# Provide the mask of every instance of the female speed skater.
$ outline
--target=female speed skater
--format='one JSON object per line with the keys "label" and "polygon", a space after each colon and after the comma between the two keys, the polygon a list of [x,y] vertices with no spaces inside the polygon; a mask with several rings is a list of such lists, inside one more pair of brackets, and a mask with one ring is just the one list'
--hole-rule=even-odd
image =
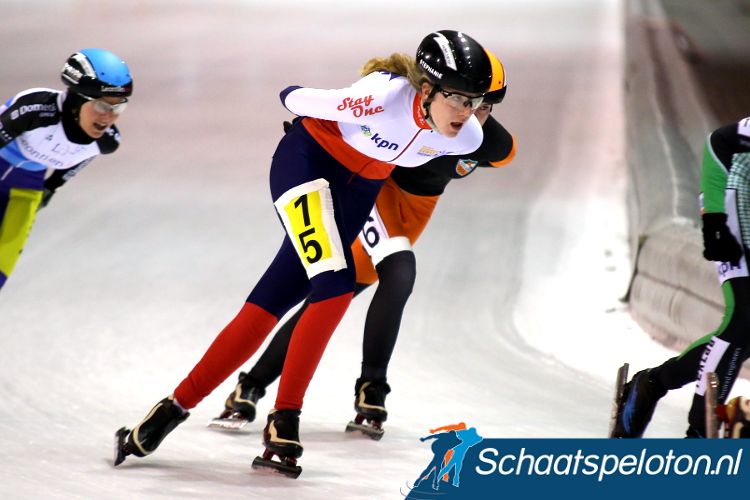
{"label": "female speed skater", "polygon": [[[37,210],[47,205],[55,191],[99,155],[113,153],[119,146],[120,134],[114,123],[125,108],[133,87],[133,81],[127,65],[113,53],[99,49],[86,49],[69,56],[62,69],[61,77],[68,89],[64,91],[41,88],[32,88],[19,93],[0,107],[0,289],[5,284],[16,264],[34,222]],[[48,171],[52,172],[45,181],[45,176]]]}
{"label": "female speed skater", "polygon": [[[189,416],[188,410],[194,407],[252,356],[280,319],[291,308],[309,296],[310,304],[294,328],[274,408],[269,413],[262,440],[266,449],[257,466],[275,468],[296,478],[300,471],[295,462],[304,452],[299,437],[299,421],[304,395],[329,340],[352,298],[356,279],[351,245],[364,225],[383,184],[395,165],[417,167],[438,156],[476,151],[482,140],[482,128],[473,113],[493,83],[493,61],[479,43],[460,31],[438,31],[425,36],[417,50],[416,60],[401,53],[367,63],[368,73],[348,88],[327,90],[291,86],[281,92],[281,101],[293,113],[302,117],[280,141],[271,163],[270,184],[273,202],[287,234],[273,262],[247,298],[239,313],[220,333],[197,364],[171,395],[159,402],[133,430],[120,429],[117,465],[128,455],[145,456],[155,451],[166,435]],[[284,463],[271,461],[276,454]]]}
{"label": "female speed skater", "polygon": [[[614,433],[615,438],[642,438],[659,400],[669,391],[696,381],[696,390],[688,416],[687,438],[706,438],[705,399],[706,384],[704,373],[715,372],[718,378],[717,403],[724,403],[739,373],[742,363],[750,357],[750,277],[747,257],[750,244],[750,117],[737,122],[720,127],[710,134],[706,142],[702,164],[700,198],[703,224],[704,258],[715,262],[725,301],[724,317],[717,330],[696,341],[678,356],[670,359],[659,366],[638,372],[626,386]],[[750,413],[746,404],[739,407],[735,418],[748,420]],[[745,437],[750,437],[750,431],[745,430]]]}
{"label": "female speed skater", "polygon": [[[391,388],[387,382],[387,369],[397,341],[402,315],[416,279],[416,259],[412,247],[426,226],[440,197],[451,180],[465,178],[479,167],[498,167],[508,164],[516,154],[515,138],[490,114],[494,104],[502,102],[507,88],[505,75],[500,89],[488,92],[475,114],[483,128],[484,138],[479,150],[464,156],[442,156],[416,168],[396,167],[382,189],[367,223],[352,247],[357,275],[355,296],[377,281],[378,285],[369,307],[364,329],[361,373],[355,384],[355,409],[359,422],[351,426],[375,437],[382,436],[381,425],[387,418],[385,399]],[[232,426],[231,420],[254,421],[257,401],[265,395],[266,388],[280,376],[293,329],[310,302],[306,301],[298,311],[279,328],[266,350],[249,372],[240,372],[238,385],[226,400],[223,421],[217,420],[217,426]],[[358,426],[364,419],[373,424],[368,428]]]}

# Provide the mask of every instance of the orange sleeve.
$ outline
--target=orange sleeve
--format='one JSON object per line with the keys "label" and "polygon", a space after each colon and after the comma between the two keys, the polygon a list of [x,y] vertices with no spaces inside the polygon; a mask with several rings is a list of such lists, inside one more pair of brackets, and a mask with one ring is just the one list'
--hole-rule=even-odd
{"label": "orange sleeve", "polygon": [[489,162],[491,166],[496,167],[500,167],[506,165],[511,162],[514,158],[516,153],[516,140],[515,136],[512,136],[513,145],[511,150],[507,157],[500,161],[494,162]]}

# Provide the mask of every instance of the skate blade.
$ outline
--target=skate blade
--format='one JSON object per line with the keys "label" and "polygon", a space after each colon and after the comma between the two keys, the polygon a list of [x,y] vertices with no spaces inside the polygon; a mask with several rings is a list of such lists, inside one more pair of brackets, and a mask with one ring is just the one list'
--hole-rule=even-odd
{"label": "skate blade", "polygon": [[379,441],[382,437],[384,433],[384,429],[379,424],[373,423],[359,423],[355,421],[350,421],[346,427],[345,432],[349,433],[354,432],[359,432],[371,438],[371,439]]}
{"label": "skate blade", "polygon": [[706,438],[715,439],[721,437],[719,430],[720,425],[717,413],[717,401],[718,379],[714,372],[708,372],[705,376],[706,387],[704,401],[705,420],[706,434]]}
{"label": "skate blade", "polygon": [[207,427],[212,428],[232,430],[242,430],[250,421],[241,416],[239,413],[234,413],[227,417],[222,416],[212,419],[207,425]]}
{"label": "skate blade", "polygon": [[614,397],[610,417],[610,424],[608,434],[609,439],[615,438],[615,431],[618,418],[622,409],[622,404],[624,392],[624,387],[627,381],[629,367],[629,363],[624,363],[618,370],[616,380]]}
{"label": "skate blade", "polygon": [[115,449],[114,466],[117,466],[124,462],[125,458],[130,454],[127,448],[126,443],[127,437],[131,431],[126,428],[122,426],[115,434]]}
{"label": "skate blade", "polygon": [[283,461],[277,461],[259,456],[252,461],[252,468],[256,470],[269,471],[294,479],[298,478],[302,471],[301,467],[296,465],[296,460],[286,459],[280,459]]}

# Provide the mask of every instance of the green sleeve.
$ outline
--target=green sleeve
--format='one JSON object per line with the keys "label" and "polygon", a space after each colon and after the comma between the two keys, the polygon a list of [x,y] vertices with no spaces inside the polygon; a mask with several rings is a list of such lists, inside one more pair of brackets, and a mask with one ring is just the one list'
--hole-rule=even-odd
{"label": "green sleeve", "polygon": [[725,213],[725,193],[727,185],[728,173],[724,165],[718,160],[711,147],[710,138],[706,141],[701,170],[700,190],[703,198],[703,213]]}

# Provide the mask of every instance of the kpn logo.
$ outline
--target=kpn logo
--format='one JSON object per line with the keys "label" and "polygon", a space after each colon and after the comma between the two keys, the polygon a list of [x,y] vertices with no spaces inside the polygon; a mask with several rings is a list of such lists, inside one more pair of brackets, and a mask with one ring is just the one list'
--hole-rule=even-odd
{"label": "kpn logo", "polygon": [[402,491],[408,499],[417,500],[441,498],[459,498],[455,495],[460,487],[461,476],[467,452],[483,440],[474,427],[469,427],[462,422],[457,424],[444,426],[429,431],[430,435],[420,438],[420,441],[425,442],[431,441],[432,458],[416,479],[408,494]]}

